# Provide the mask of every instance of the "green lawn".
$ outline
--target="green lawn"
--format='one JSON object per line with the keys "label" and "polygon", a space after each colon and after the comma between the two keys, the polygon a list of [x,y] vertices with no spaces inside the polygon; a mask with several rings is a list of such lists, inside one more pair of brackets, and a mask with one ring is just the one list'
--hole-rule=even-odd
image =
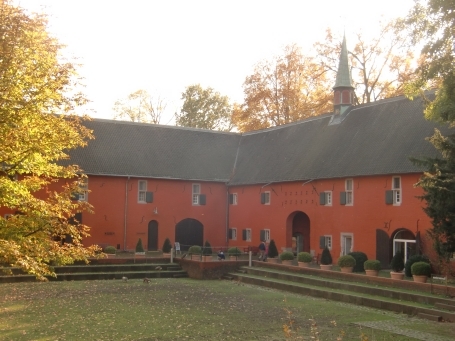
{"label": "green lawn", "polygon": [[[344,333],[343,340],[359,340],[362,333],[370,340],[416,340],[411,337],[395,334],[396,330],[412,336],[413,331],[422,336],[429,333],[428,340],[452,340],[455,333],[455,323],[434,323],[405,316],[356,306],[250,286],[231,281],[201,281],[189,279],[156,279],[147,284],[139,280],[131,280],[125,283],[119,280],[102,281],[0,284],[0,340],[163,340],[286,340],[282,325],[289,325],[289,315],[294,321],[293,327],[298,328],[298,335],[309,341],[311,334],[319,333],[320,340],[336,340],[340,333]],[[380,329],[391,329],[392,333]],[[366,325],[376,326],[371,328]]]}

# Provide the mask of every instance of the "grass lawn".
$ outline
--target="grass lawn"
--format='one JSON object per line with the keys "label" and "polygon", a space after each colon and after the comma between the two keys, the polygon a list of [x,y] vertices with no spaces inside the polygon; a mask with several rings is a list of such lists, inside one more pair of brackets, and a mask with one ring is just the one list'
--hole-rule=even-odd
{"label": "grass lawn", "polygon": [[[290,319],[294,321],[292,325],[298,332],[287,340],[299,340],[298,335],[307,341],[318,333],[320,341],[336,340],[339,335],[344,334],[342,340],[453,340],[455,333],[455,324],[430,322],[392,313],[241,284],[234,281],[201,281],[189,279],[153,279],[147,285],[140,280],[130,280],[126,283],[119,280],[4,284],[0,285],[0,340],[156,340],[160,341],[189,340],[286,340],[282,325],[290,326]],[[414,332],[417,338],[396,334],[397,331],[406,334]]]}

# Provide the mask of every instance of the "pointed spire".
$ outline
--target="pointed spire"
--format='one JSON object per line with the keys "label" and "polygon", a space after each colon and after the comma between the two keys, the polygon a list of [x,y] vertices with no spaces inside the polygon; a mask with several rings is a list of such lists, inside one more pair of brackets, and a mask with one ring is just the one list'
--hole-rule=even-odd
{"label": "pointed spire", "polygon": [[352,85],[352,81],[348,58],[348,51],[346,45],[346,38],[344,33],[341,50],[340,54],[339,65],[337,73],[335,86],[333,87],[334,89],[338,87],[349,87],[353,88]]}

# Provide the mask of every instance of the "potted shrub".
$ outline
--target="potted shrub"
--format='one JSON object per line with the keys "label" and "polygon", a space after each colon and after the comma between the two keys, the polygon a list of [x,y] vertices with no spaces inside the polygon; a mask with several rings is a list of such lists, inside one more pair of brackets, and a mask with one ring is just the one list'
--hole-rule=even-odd
{"label": "potted shrub", "polygon": [[237,258],[241,253],[240,249],[236,247],[230,247],[227,252],[230,258],[230,260],[237,260]]}
{"label": "potted shrub", "polygon": [[170,257],[170,253],[172,248],[172,245],[169,239],[170,238],[166,238],[163,244],[162,250],[164,258],[165,257]]}
{"label": "potted shrub", "polygon": [[211,244],[207,241],[206,240],[202,251],[202,253],[203,257],[202,257],[204,261],[211,261],[212,259],[212,251]]}
{"label": "potted shrub", "polygon": [[285,265],[292,265],[294,259],[294,255],[293,252],[289,251],[285,251],[281,253],[279,257],[280,257],[281,263]]}
{"label": "potted shrub", "polygon": [[313,258],[310,253],[306,252],[299,252],[297,256],[298,266],[301,267],[309,267],[309,265],[312,261]]}
{"label": "potted shrub", "polygon": [[366,260],[363,265],[367,276],[378,276],[379,272],[380,269],[381,271],[381,262],[378,260]]}
{"label": "potted shrub", "polygon": [[109,257],[115,256],[116,254],[116,248],[113,246],[107,246],[106,248],[105,246],[104,253]]}
{"label": "potted shrub", "polygon": [[332,268],[332,261],[333,263],[332,257],[330,251],[326,246],[323,250],[321,255],[320,266],[322,270],[331,270]]}
{"label": "potted shrub", "polygon": [[406,277],[410,277],[414,276],[412,274],[411,268],[414,263],[424,261],[422,262],[430,263],[430,262],[427,256],[423,255],[414,255],[410,257],[409,258],[406,262],[404,268],[405,275]]}
{"label": "potted shrub", "polygon": [[267,258],[267,262],[269,262],[276,263],[277,261],[278,251],[275,243],[273,239],[272,239],[269,244],[268,249]]}
{"label": "potted shrub", "polygon": [[135,252],[136,255],[145,255],[145,250],[144,250],[141,238],[140,237],[136,245]]}
{"label": "potted shrub", "polygon": [[393,257],[390,265],[392,269],[390,273],[392,279],[402,280],[404,277],[403,268],[404,270],[404,264],[403,255],[401,252],[397,252]]}
{"label": "potted shrub", "polygon": [[189,255],[190,255],[192,260],[200,260],[201,258],[200,259],[202,251],[202,250],[201,246],[197,245],[192,245],[188,250]]}
{"label": "potted shrub", "polygon": [[424,261],[420,261],[412,264],[411,268],[411,272],[414,280],[416,282],[422,283],[426,283],[427,279],[431,274],[431,265],[428,263]]}
{"label": "potted shrub", "polygon": [[354,257],[350,255],[344,255],[338,258],[337,265],[340,267],[341,271],[341,272],[348,273],[354,272],[353,271],[353,269],[356,264],[356,261]]}
{"label": "potted shrub", "polygon": [[347,254],[350,255],[355,258],[356,262],[356,264],[353,269],[353,272],[362,272],[364,271],[364,267],[363,266],[365,261],[369,260],[368,259],[367,255],[363,252],[355,251],[356,252],[351,252]]}

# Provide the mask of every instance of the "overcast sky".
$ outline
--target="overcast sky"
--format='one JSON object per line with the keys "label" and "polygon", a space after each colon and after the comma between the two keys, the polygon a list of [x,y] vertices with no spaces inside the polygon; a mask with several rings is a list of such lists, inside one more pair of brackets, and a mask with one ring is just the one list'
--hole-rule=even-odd
{"label": "overcast sky", "polygon": [[323,40],[327,26],[336,32],[346,32],[348,48],[350,40],[354,41],[355,33],[360,30],[365,33],[376,30],[381,19],[405,15],[412,6],[413,0],[383,0],[379,2],[370,0],[321,0],[317,1],[303,0],[261,0],[165,0],[161,1],[145,0],[14,0],[26,9],[48,13],[50,21],[50,32],[67,46],[67,53],[77,58],[82,65],[79,71],[84,78],[86,96],[92,101],[90,116],[111,119],[115,114],[112,108],[115,101],[138,89],[144,89],[153,94],[165,97],[168,103],[167,113],[161,124],[173,124],[172,113],[179,111],[181,94],[187,86],[198,83],[205,87],[211,87],[234,101],[241,102],[243,98],[242,83],[253,71],[254,65],[260,61],[281,53],[285,45],[295,43],[302,47],[304,52],[310,50],[314,42]]}

